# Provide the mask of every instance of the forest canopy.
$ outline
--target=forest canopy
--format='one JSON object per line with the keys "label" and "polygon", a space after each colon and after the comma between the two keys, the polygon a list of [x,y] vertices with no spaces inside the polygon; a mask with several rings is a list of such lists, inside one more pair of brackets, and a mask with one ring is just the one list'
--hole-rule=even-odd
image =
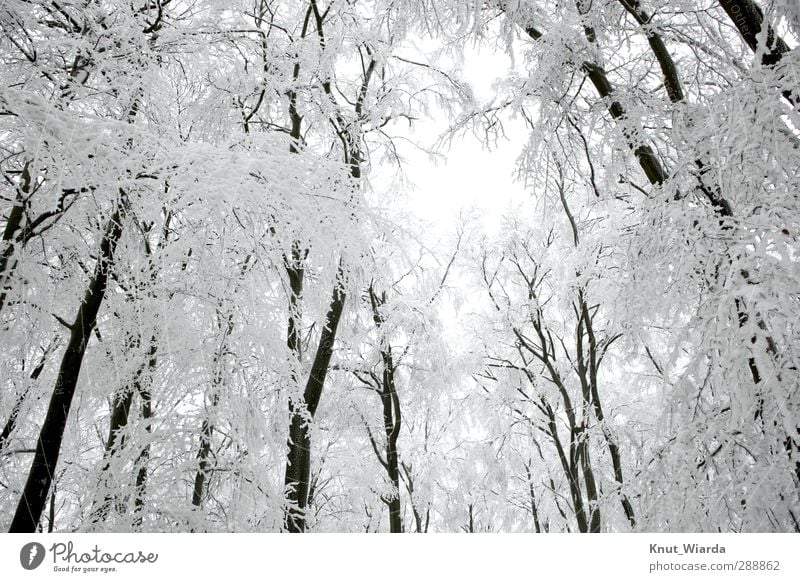
{"label": "forest canopy", "polygon": [[[792,0],[298,0],[4,0],[0,15],[0,523],[6,531],[157,532],[800,532],[800,6]],[[478,171],[499,188],[513,178],[525,194],[492,229],[478,216],[445,207],[441,230],[409,203],[410,192],[422,189],[434,204],[438,193],[408,179],[412,151],[467,166],[450,149],[472,141],[492,152],[511,135],[521,136],[512,177],[484,156]],[[500,55],[505,66],[479,73],[492,88],[487,95],[472,87],[474,54]]]}

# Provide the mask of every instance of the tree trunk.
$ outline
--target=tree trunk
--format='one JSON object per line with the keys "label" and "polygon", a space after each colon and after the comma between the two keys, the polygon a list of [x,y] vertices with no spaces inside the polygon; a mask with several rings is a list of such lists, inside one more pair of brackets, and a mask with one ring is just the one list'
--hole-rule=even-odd
{"label": "tree trunk", "polygon": [[6,283],[14,268],[8,266],[15,250],[15,246],[22,238],[18,233],[21,227],[25,204],[24,196],[29,195],[31,189],[30,162],[26,162],[22,169],[21,182],[17,198],[8,216],[2,238],[3,244],[0,254],[0,312],[5,304],[7,294]]}
{"label": "tree trunk", "polygon": [[[575,312],[579,315],[578,337],[576,343],[577,351],[578,371],[584,390],[585,405],[592,408],[595,418],[600,425],[611,457],[614,477],[619,487],[620,501],[626,517],[632,528],[636,527],[636,520],[632,504],[623,490],[624,481],[621,458],[617,442],[611,430],[606,423],[598,386],[598,368],[602,356],[598,357],[598,347],[593,325],[593,319],[583,293],[581,289],[578,294],[578,305]],[[584,356],[583,333],[588,340],[588,358]]]}
{"label": "tree trunk", "polygon": [[[148,472],[147,471],[147,464],[149,460],[150,446],[149,441],[142,449],[136,463],[137,470],[135,487],[134,506],[134,516],[133,527],[137,528],[141,527]],[[145,429],[149,436],[152,431],[151,420],[153,415],[152,410],[152,401],[149,389],[143,389],[140,394],[142,404],[141,409],[142,418],[145,425]]]}
{"label": "tree trunk", "polygon": [[408,495],[415,523],[415,533],[427,533],[427,529],[430,507],[427,507],[425,521],[421,514],[414,493],[414,479],[412,473],[412,467],[404,462],[401,465],[405,476],[404,481]]}
{"label": "tree trunk", "polygon": [[[208,476],[208,461],[214,429],[214,424],[210,417],[206,417],[203,421],[201,428],[200,441],[200,445],[197,456],[198,467],[194,482],[192,500],[193,507],[201,508],[205,490],[205,483]],[[219,396],[216,392],[211,399],[211,409],[214,410],[218,403]]]}
{"label": "tree trunk", "polygon": [[[28,395],[28,391],[23,391],[17,397],[6,422],[0,435],[0,451],[2,451],[16,426],[16,422],[26,399]],[[56,347],[59,342],[58,336],[44,351],[39,361],[29,376],[30,380],[37,380],[42,372],[48,356],[52,350]]]}
{"label": "tree trunk", "polygon": [[45,420],[38,439],[32,465],[9,531],[13,533],[35,533],[42,514],[55,472],[69,412],[80,372],[85,351],[106,291],[107,280],[117,244],[122,234],[123,204],[124,193],[121,192],[116,209],[107,224],[100,246],[99,256],[95,270],[71,328],[70,337],[61,364]]}
{"label": "tree trunk", "polygon": [[533,478],[531,472],[529,463],[524,463],[529,491],[529,500],[531,512],[534,521],[535,533],[541,533],[542,531],[540,523],[536,497],[534,489]]}
{"label": "tree trunk", "polygon": [[[759,48],[758,43],[758,38],[764,24],[764,14],[756,2],[752,0],[719,0],[720,5],[739,32],[743,39],[753,52],[757,52]],[[782,56],[790,51],[789,47],[771,26],[767,25],[766,47],[761,56],[761,63],[766,66],[771,66],[776,64],[781,60]],[[788,92],[783,93],[789,101],[796,105],[795,101]]]}
{"label": "tree trunk", "polygon": [[128,420],[133,400],[133,390],[131,386],[125,386],[115,394],[109,424],[109,431],[105,447],[100,474],[99,483],[102,490],[98,492],[102,495],[103,499],[99,506],[95,506],[91,512],[90,523],[101,523],[105,521],[111,511],[114,496],[109,481],[109,472],[112,460],[124,444],[124,437],[122,432],[128,424]]}
{"label": "tree trunk", "polygon": [[[383,367],[381,398],[383,413],[386,447],[386,460],[385,469],[394,490],[393,496],[385,500],[389,510],[390,533],[403,533],[403,527],[401,513],[400,484],[400,476],[397,445],[401,423],[401,410],[395,383],[395,370],[391,345],[382,336],[380,350]],[[379,308],[387,301],[385,291],[379,298],[370,285],[369,292],[375,326],[380,334],[384,321]]]}
{"label": "tree trunk", "polygon": [[384,365],[384,373],[383,392],[381,396],[383,407],[384,425],[386,436],[386,453],[387,463],[386,470],[394,489],[394,495],[388,503],[391,533],[403,533],[403,527],[401,515],[400,479],[397,444],[401,423],[399,401],[395,388],[394,379],[394,370],[391,353],[387,351],[383,353]]}
{"label": "tree trunk", "polygon": [[[148,368],[150,373],[149,377],[145,380],[146,384],[140,381],[135,387],[140,397],[142,421],[148,438],[152,431],[151,419],[153,415],[151,393],[149,388],[157,361],[157,345],[155,334],[151,339],[151,344],[149,352]],[[135,517],[133,523],[134,528],[141,526],[141,513],[143,509],[147,477],[147,463],[149,459],[150,445],[149,440],[142,449],[135,464],[137,468],[134,501],[134,511]]]}
{"label": "tree trunk", "polygon": [[[205,493],[205,486],[209,473],[209,459],[214,428],[213,410],[215,411],[219,402],[219,394],[225,384],[224,359],[228,337],[233,330],[233,317],[232,313],[225,318],[224,323],[220,315],[219,327],[222,332],[221,340],[214,358],[214,368],[212,384],[212,393],[210,405],[211,411],[203,420],[200,433],[200,444],[197,456],[198,469],[195,477],[191,505],[200,509]],[[242,276],[246,272],[250,256],[245,259],[242,269]]]}
{"label": "tree trunk", "polygon": [[306,524],[305,513],[309,493],[310,449],[309,422],[314,419],[329,368],[338,326],[343,310],[346,296],[341,284],[342,263],[340,262],[332,297],[326,317],[326,324],[321,333],[320,340],[303,395],[303,401],[299,403],[290,402],[291,413],[285,481],[287,500],[289,506],[286,511],[284,527],[288,533],[301,533],[305,531]]}

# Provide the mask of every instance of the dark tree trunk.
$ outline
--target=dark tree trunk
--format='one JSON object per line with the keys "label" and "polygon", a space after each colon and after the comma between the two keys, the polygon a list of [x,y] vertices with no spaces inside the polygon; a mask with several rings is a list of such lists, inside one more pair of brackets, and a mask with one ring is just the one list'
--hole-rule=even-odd
{"label": "dark tree trunk", "polygon": [[568,483],[573,510],[578,527],[579,532],[584,533],[588,532],[588,524],[584,508],[583,498],[578,474],[575,470],[574,455],[570,452],[570,458],[568,459],[557,430],[556,419],[554,412],[548,403],[543,402],[543,407],[548,415],[547,424],[549,435],[553,441],[556,448],[563,473]]}
{"label": "dark tree trunk", "polygon": [[585,427],[581,426],[579,429],[578,455],[580,459],[580,464],[583,475],[586,492],[589,517],[589,533],[600,533],[601,529],[601,513],[599,505],[599,495],[598,488],[592,464],[588,438]]}
{"label": "dark tree trunk", "polygon": [[301,533],[305,531],[306,522],[305,517],[309,490],[310,456],[309,420],[313,419],[320,400],[332,355],[339,322],[343,311],[346,296],[341,283],[342,266],[340,262],[332,297],[326,317],[326,323],[321,333],[320,340],[304,392],[302,402],[290,402],[290,410],[291,414],[285,482],[287,499],[289,506],[286,513],[284,526],[286,531],[292,533]]}
{"label": "dark tree trunk", "polygon": [[542,529],[540,524],[538,508],[537,502],[534,489],[533,479],[529,463],[525,463],[524,466],[526,471],[526,475],[528,483],[529,493],[529,500],[531,512],[534,521],[535,533],[542,533]]}
{"label": "dark tree trunk", "polygon": [[[143,382],[139,376],[139,382],[134,385],[140,397],[142,421],[148,437],[152,431],[151,419],[153,415],[150,387],[157,362],[157,347],[156,336],[151,336],[151,341],[147,366],[150,374]],[[147,471],[147,464],[149,459],[150,445],[149,440],[142,449],[138,457],[135,465],[137,469],[136,476],[134,502],[134,527],[139,527],[141,523],[141,514],[144,507],[144,499],[146,491]]]}
{"label": "dark tree trunk", "polygon": [[[142,449],[136,463],[137,470],[135,487],[134,506],[134,513],[135,515],[133,523],[134,528],[141,527],[142,521],[142,514],[144,507],[144,501],[146,493],[146,486],[148,473],[147,468],[147,464],[149,460],[150,446],[149,441]],[[152,401],[149,389],[143,389],[140,394],[141,398],[141,412],[143,421],[145,424],[145,429],[149,436],[152,431],[151,420],[153,415],[152,408]]]}
{"label": "dark tree trunk", "polygon": [[[287,501],[289,506],[284,517],[284,526],[287,532],[298,533],[305,531],[305,517],[303,512],[308,503],[310,492],[309,476],[310,472],[310,442],[306,421],[303,417],[304,403],[297,402],[290,398],[288,405],[290,418],[287,464],[285,475],[285,483],[289,488],[287,492]],[[302,344],[299,331],[302,319],[301,304],[304,281],[304,267],[305,253],[301,252],[301,245],[299,241],[293,241],[290,257],[283,256],[290,287],[287,346],[298,364],[303,363]],[[290,134],[292,140],[290,147],[290,153],[298,153],[302,135],[302,118],[297,109],[297,97],[295,91],[288,91],[289,100]],[[302,37],[306,36],[311,10],[309,6],[302,31]],[[300,62],[294,64],[293,78],[296,82],[300,71]],[[293,385],[298,383],[298,377],[292,372]]]}
{"label": "dark tree trunk", "polygon": [[[617,442],[611,430],[606,423],[598,386],[598,370],[602,356],[598,351],[597,339],[594,332],[592,315],[582,290],[578,294],[578,304],[574,310],[579,318],[576,341],[578,372],[583,389],[584,402],[587,407],[591,408],[597,421],[600,425],[611,457],[614,477],[619,487],[620,501],[626,517],[632,528],[636,527],[636,520],[632,504],[623,490],[624,482],[621,459]],[[584,333],[588,341],[587,351],[584,356]]]}
{"label": "dark tree trunk", "polygon": [[304,533],[306,524],[305,513],[309,492],[310,456],[310,438],[308,432],[308,425],[302,414],[302,404],[290,403],[291,419],[289,433],[287,464],[285,474],[286,495],[289,506],[286,513],[284,527],[288,533]]}
{"label": "dark tree trunk", "polygon": [[[764,15],[757,3],[753,0],[719,0],[719,3],[746,43],[754,53],[758,50],[758,36],[761,32],[764,24]],[[771,26],[767,25],[767,33],[766,44],[761,59],[762,65],[771,66],[777,64],[790,49],[786,43],[775,31]],[[795,103],[791,96],[786,96],[791,102]]]}
{"label": "dark tree trunk", "polygon": [[[0,435],[0,451],[2,451],[16,426],[16,423],[25,401],[28,394],[26,391],[22,391],[17,397],[6,422]],[[43,370],[48,356],[51,351],[58,343],[58,338],[46,348],[35,368],[33,370],[30,375],[30,380],[37,380]]]}
{"label": "dark tree trunk", "polygon": [[[191,502],[194,507],[201,508],[205,490],[205,485],[209,471],[209,459],[214,428],[213,422],[210,418],[206,417],[203,421],[201,428],[200,441],[200,445],[197,456],[198,467],[194,482],[192,500]],[[215,393],[212,398],[211,405],[211,409],[214,410],[218,403],[218,394]]]}
{"label": "dark tree trunk", "polygon": [[[305,519],[300,513],[307,505],[310,494],[309,488],[310,462],[310,441],[303,416],[304,404],[296,402],[290,398],[289,403],[290,424],[288,441],[289,448],[285,478],[285,484],[297,489],[287,491],[287,499],[289,504],[297,507],[297,512],[291,507],[287,510],[284,527],[287,531],[297,533],[305,530]],[[285,257],[285,265],[290,287],[287,347],[299,365],[302,361],[302,347],[299,331],[301,319],[301,298],[303,290],[304,270],[302,266],[303,256],[300,252],[300,245],[296,240],[292,246],[291,258]],[[297,133],[296,139],[299,139],[300,118],[295,112],[292,118],[292,134]],[[293,372],[292,378],[294,385],[299,381]],[[295,466],[299,471],[290,471],[290,466]],[[294,144],[291,151],[296,152]]]}
{"label": "dark tree trunk", "polygon": [[[206,482],[210,473],[209,466],[209,459],[211,452],[212,437],[215,429],[213,416],[219,402],[219,394],[225,382],[224,359],[228,337],[233,330],[233,317],[230,313],[223,322],[220,314],[219,328],[222,332],[220,344],[214,358],[214,374],[212,382],[212,393],[209,413],[203,420],[200,433],[200,443],[197,458],[198,467],[194,483],[191,505],[200,509],[205,494]],[[249,255],[242,266],[242,276],[246,272],[250,259]]]}
{"label": "dark tree trunk", "polygon": [[20,229],[25,211],[25,202],[24,197],[29,195],[31,189],[30,162],[26,162],[22,170],[20,187],[17,199],[12,207],[7,219],[2,239],[3,245],[0,254],[0,312],[5,304],[7,294],[6,281],[13,270],[13,266],[9,268],[9,263],[14,253],[16,244],[23,238],[17,233]]}
{"label": "dark tree trunk", "polygon": [[27,393],[23,391],[16,398],[10,412],[7,420],[0,435],[0,452],[4,449],[7,441],[16,427],[16,423],[26,399]]}
{"label": "dark tree trunk", "polygon": [[305,253],[301,251],[299,242],[295,241],[292,246],[291,259],[286,259],[286,270],[289,280],[290,287],[289,310],[287,337],[287,346],[298,362],[302,361],[302,348],[299,330],[302,317],[300,310],[300,303],[303,291],[304,273],[303,262],[305,258]]}
{"label": "dark tree trunk", "polygon": [[[146,358],[137,369],[128,385],[123,387],[114,394],[109,422],[109,428],[100,475],[100,482],[106,490],[102,504],[93,511],[92,521],[95,523],[105,521],[110,511],[113,501],[113,487],[109,486],[109,471],[112,460],[125,445],[123,430],[127,427],[134,398],[137,394],[142,400],[141,409],[143,420],[147,424],[149,416],[145,417],[145,413],[149,410],[150,403],[144,401],[146,393],[149,400],[149,391],[144,386],[150,382],[157,363],[157,338],[155,334],[150,337]],[[153,264],[153,250],[148,236],[153,226],[141,223],[140,228],[143,235],[144,248],[150,267],[150,283],[155,285],[157,277],[157,271]],[[172,217],[171,212],[165,210],[165,216],[162,237],[157,247],[162,250],[168,239],[170,222]],[[140,462],[144,451],[149,449],[149,443],[139,455],[134,466],[137,471],[135,501],[138,496],[139,476],[143,469]],[[130,351],[141,347],[141,334],[137,332],[128,345]],[[128,296],[129,301],[136,302],[136,296]],[[146,480],[146,467],[141,478]],[[126,508],[119,506],[120,512],[124,512]],[[147,425],[148,433],[151,428]]]}
{"label": "dark tree trunk", "polygon": [[68,416],[89,338],[95,326],[98,313],[105,295],[108,276],[113,260],[115,250],[122,233],[123,203],[121,199],[117,203],[117,208],[109,220],[100,244],[99,256],[94,273],[71,328],[70,337],[61,364],[45,420],[38,439],[32,465],[9,531],[21,533],[35,532],[43,512],[56,468]]}
{"label": "dark tree trunk", "polygon": [[622,5],[642,28],[654,55],[658,62],[663,74],[665,86],[669,97],[672,102],[682,101],[684,97],[676,66],[660,35],[653,30],[652,26],[651,17],[641,6],[639,0],[619,0]]}
{"label": "dark tree trunk", "polygon": [[[200,444],[197,457],[198,467],[194,482],[192,498],[192,507],[201,508],[207,487],[206,482],[210,473],[209,460],[214,429],[214,412],[218,404],[220,392],[226,383],[224,358],[227,350],[227,341],[234,328],[233,312],[228,313],[224,318],[222,314],[222,303],[217,309],[218,327],[221,332],[220,342],[213,360],[213,369],[211,407],[211,412],[203,420],[200,433]],[[251,262],[252,254],[248,254],[242,263],[239,278],[241,280],[255,261]],[[149,417],[152,411],[149,390],[143,403],[145,407],[142,411]],[[152,343],[151,350],[150,364],[155,367],[155,343]],[[144,399],[144,392],[139,388],[142,393]],[[150,430],[148,421],[148,431]]]}
{"label": "dark tree trunk", "polygon": [[[648,144],[635,141],[636,132],[626,125],[627,111],[616,98],[614,89],[602,67],[587,61],[580,65],[598,92],[608,103],[608,110],[612,118],[620,124],[620,128],[645,175],[650,183],[657,186],[663,184],[668,175],[653,149]],[[757,36],[763,25],[763,14],[754,0],[719,0],[720,4],[752,50],[758,49]],[[732,228],[731,220],[734,216],[734,209],[716,185],[705,183],[706,168],[703,161],[698,159],[694,163],[698,170],[699,178],[698,187],[719,217],[723,230]],[[651,29],[646,34],[662,70],[671,102],[679,102],[682,95],[674,62],[663,43]],[[785,42],[771,28],[767,29],[767,45],[761,63],[768,66],[776,64],[789,49]],[[793,472],[800,477],[800,439],[788,434],[785,447],[793,465]],[[768,354],[776,365],[780,365],[777,346],[760,314],[756,314],[758,328],[763,331]],[[757,391],[762,389],[762,377],[754,356],[750,356],[746,363],[749,372]],[[741,328],[750,318],[742,301],[738,298],[733,301]],[[638,21],[646,16],[634,0],[621,0],[623,4]],[[535,41],[541,39],[543,33],[528,23],[520,23],[528,36]],[[794,105],[798,106],[798,97],[785,89],[782,95]],[[742,269],[739,273],[749,285],[752,281],[749,271]],[[750,344],[756,344],[759,338],[752,336]],[[757,399],[760,403],[764,399],[759,395]],[[761,414],[758,408],[755,415]]]}
{"label": "dark tree trunk", "polygon": [[467,525],[462,527],[466,533],[475,533],[474,508],[474,506],[471,502],[468,506],[468,521]]}
{"label": "dark tree trunk", "polygon": [[6,281],[13,268],[9,268],[9,262],[15,250],[15,234],[20,225],[23,214],[23,204],[18,202],[12,208],[6,224],[3,239],[3,248],[0,254],[0,288],[0,310],[1,312],[5,304],[7,294]]}
{"label": "dark tree trunk", "polygon": [[415,497],[414,492],[414,479],[412,473],[412,467],[404,462],[402,462],[401,467],[405,476],[404,481],[408,494],[409,500],[414,518],[415,524],[415,533],[427,533],[429,517],[429,506],[426,510],[426,515],[424,521],[418,505],[418,501]]}
{"label": "dark tree trunk", "polygon": [[[338,326],[343,310],[346,296],[342,285],[343,259],[340,259],[332,298],[301,402],[290,401],[290,424],[285,482],[287,501],[284,527],[287,532],[300,533],[305,531],[311,459],[310,448],[309,423],[313,420],[320,400],[332,355]],[[354,129],[351,122],[337,112],[331,120],[343,145],[345,160],[350,169],[350,176],[356,181],[360,181],[363,156],[360,147],[360,128]],[[320,48],[324,50],[326,45],[323,29],[327,12],[321,14],[316,2],[311,2],[305,16],[301,36],[306,37],[312,14],[314,21]],[[376,64],[373,59],[364,74],[361,90],[354,107],[357,119],[361,119],[368,86]],[[289,95],[292,136],[299,135],[301,118],[296,111],[296,96],[292,90]],[[335,105],[336,97],[333,92],[330,80],[324,80],[321,84],[323,90]],[[297,80],[300,64],[295,63],[293,78]]]}
{"label": "dark tree trunk", "polygon": [[55,504],[57,491],[57,487],[54,482],[50,495],[49,509],[48,520],[48,533],[53,533],[54,529],[55,509]]}
{"label": "dark tree trunk", "polygon": [[388,477],[394,488],[394,494],[387,503],[389,509],[390,527],[390,533],[402,533],[403,529],[401,516],[400,479],[397,443],[401,422],[399,402],[394,383],[394,370],[391,353],[387,351],[382,353],[384,362],[383,389],[381,396],[386,442],[386,469]]}
{"label": "dark tree trunk", "polygon": [[[383,367],[382,382],[380,397],[381,397],[386,445],[386,462],[384,466],[394,490],[393,496],[385,500],[389,510],[390,533],[403,533],[403,527],[401,513],[400,484],[400,475],[397,445],[401,424],[401,410],[395,382],[395,369],[391,345],[382,337],[380,350]],[[379,298],[372,286],[370,286],[369,292],[375,325],[380,334],[384,321],[380,308],[386,301],[385,291]]]}
{"label": "dark tree trunk", "polygon": [[131,386],[126,386],[117,392],[114,397],[109,425],[109,430],[100,471],[100,484],[102,488],[103,501],[92,510],[90,521],[94,523],[100,523],[106,520],[111,510],[114,496],[109,481],[109,472],[112,460],[116,454],[124,445],[124,436],[122,432],[128,424],[128,420],[133,400],[133,390]]}

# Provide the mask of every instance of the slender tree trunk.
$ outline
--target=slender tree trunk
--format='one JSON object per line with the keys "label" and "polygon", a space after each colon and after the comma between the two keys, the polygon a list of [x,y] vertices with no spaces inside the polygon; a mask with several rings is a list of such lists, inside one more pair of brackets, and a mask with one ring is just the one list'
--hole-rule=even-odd
{"label": "slender tree trunk", "polygon": [[[380,350],[383,368],[381,392],[380,396],[382,404],[386,447],[386,460],[385,469],[394,489],[394,495],[386,501],[389,511],[390,533],[403,533],[403,528],[401,510],[400,487],[400,476],[397,445],[401,424],[401,410],[395,382],[395,369],[391,345],[382,336]],[[380,334],[384,321],[380,309],[386,300],[385,291],[380,297],[375,293],[374,288],[370,286],[369,293],[373,314],[373,320],[377,329]]]}
{"label": "slender tree trunk", "polygon": [[48,524],[48,533],[53,533],[54,529],[55,511],[55,505],[57,490],[57,485],[54,483],[51,490],[50,497],[49,505]]}
{"label": "slender tree trunk", "polygon": [[[218,405],[220,392],[225,383],[224,360],[228,337],[233,330],[233,317],[232,313],[225,318],[224,323],[220,315],[219,325],[222,335],[217,351],[214,357],[214,368],[212,384],[212,394],[210,402],[210,411],[203,420],[200,433],[200,443],[197,457],[198,469],[195,477],[191,504],[195,507],[200,508],[204,499],[206,484],[209,474],[209,460],[214,429],[214,414]],[[242,275],[246,272],[250,257],[249,255],[243,264]]]}
{"label": "slender tree trunk", "polygon": [[423,517],[418,506],[418,501],[414,494],[414,479],[412,473],[412,467],[404,462],[400,464],[405,476],[403,480],[405,484],[415,523],[415,533],[427,533],[427,519],[423,522]]}
{"label": "slender tree trunk", "polygon": [[390,352],[383,352],[384,370],[383,392],[381,396],[383,407],[384,424],[386,440],[387,474],[393,486],[395,493],[388,503],[391,533],[403,533],[403,527],[401,514],[400,479],[397,444],[401,423],[399,402],[394,383],[394,368]]}
{"label": "slender tree trunk", "polygon": [[622,5],[642,28],[653,53],[656,58],[663,73],[665,86],[669,97],[672,102],[682,101],[684,97],[676,66],[660,35],[653,29],[650,16],[642,7],[638,0],[619,0]]}
{"label": "slender tree trunk", "polygon": [[[619,488],[620,501],[626,517],[632,528],[636,527],[636,520],[632,504],[623,490],[624,482],[621,459],[616,439],[606,423],[598,388],[598,380],[597,376],[599,363],[597,340],[594,333],[592,316],[585,299],[584,293],[581,289],[578,294],[578,305],[575,310],[580,322],[577,331],[577,352],[578,372],[582,385],[585,405],[591,408],[596,419],[599,423],[611,457],[614,476]],[[587,351],[584,355],[584,333],[588,341]]]}
{"label": "slender tree trunk", "polygon": [[468,505],[468,522],[466,526],[462,526],[466,533],[475,533],[474,509],[474,505],[470,502]]}
{"label": "slender tree trunk", "polygon": [[[0,451],[2,451],[15,428],[17,420],[28,395],[28,391],[23,391],[16,398],[8,418],[0,435]],[[37,380],[44,368],[47,358],[53,349],[60,343],[57,337],[44,351],[39,361],[33,370],[30,375],[30,380]]]}
{"label": "slender tree trunk", "polygon": [[[308,503],[310,492],[309,476],[310,472],[310,441],[303,416],[304,404],[290,398],[288,404],[290,419],[288,443],[289,448],[285,478],[285,483],[289,488],[287,492],[287,501],[289,505],[284,516],[284,528],[289,532],[296,533],[305,531],[305,517],[303,513]],[[302,344],[299,331],[302,320],[301,305],[304,281],[304,267],[305,253],[301,252],[301,245],[299,241],[293,241],[290,257],[284,257],[285,266],[289,281],[290,292],[287,337],[287,346],[299,366],[303,361]],[[295,91],[288,91],[291,141],[290,153],[298,153],[302,135],[302,118],[297,109],[297,96]],[[308,7],[301,35],[305,38],[312,9]],[[293,67],[293,80],[297,81],[300,70],[300,62]],[[296,374],[292,372],[292,384],[297,386],[298,380]]]}
{"label": "slender tree trunk", "polygon": [[33,461],[25,486],[10,528],[9,532],[30,533],[35,532],[41,517],[56,468],[68,416],[81,368],[86,348],[105,294],[109,271],[112,265],[116,246],[122,234],[122,221],[125,195],[121,192],[116,209],[107,224],[100,246],[100,250],[95,271],[71,327],[70,336],[61,364],[45,420],[38,438]]}
{"label": "slender tree trunk", "polygon": [[[207,416],[203,421],[201,428],[200,439],[200,445],[197,456],[198,467],[194,482],[192,499],[191,504],[199,509],[202,505],[205,491],[205,484],[208,477],[209,469],[209,458],[214,428],[213,420]],[[211,411],[215,410],[220,396],[215,392],[211,400]]]}
{"label": "slender tree trunk", "polygon": [[[133,527],[137,528],[141,527],[142,521],[142,513],[144,508],[148,473],[147,466],[150,455],[150,443],[148,442],[143,448],[136,462],[137,471],[135,484],[134,509],[134,516]],[[141,398],[141,411],[142,417],[148,437],[152,432],[152,426],[151,419],[153,415],[151,394],[149,389],[144,388],[140,394]]]}
{"label": "slender tree trunk", "polygon": [[580,486],[579,476],[576,470],[576,465],[573,452],[573,447],[571,447],[570,458],[568,459],[562,443],[558,433],[555,415],[551,407],[545,401],[544,405],[548,418],[548,430],[556,448],[563,473],[568,483],[573,509],[579,532],[584,533],[588,532],[589,526],[584,507],[582,492]]}
{"label": "slender tree trunk", "polygon": [[534,521],[535,533],[541,533],[542,531],[540,524],[537,502],[535,494],[532,476],[529,463],[525,463],[524,465],[529,488],[529,500],[532,516]]}
{"label": "slender tree trunk", "polygon": [[[148,438],[152,432],[152,420],[153,413],[150,387],[157,362],[157,338],[154,334],[151,339],[148,364],[149,376],[143,381],[139,378],[140,382],[135,387],[139,395],[141,404],[141,416]],[[136,461],[137,472],[135,485],[134,510],[135,515],[134,526],[138,527],[141,523],[141,513],[143,509],[146,490],[147,472],[147,463],[149,459],[150,444],[149,440],[142,449]]]}
{"label": "slender tree trunk", "polygon": [[[108,482],[112,459],[125,447],[125,439],[122,432],[128,425],[134,396],[138,394],[143,399],[145,393],[149,394],[144,387],[144,383],[143,376],[147,374],[151,375],[157,363],[156,354],[157,350],[156,337],[151,338],[146,361],[137,369],[130,384],[117,392],[114,397],[109,423],[109,430],[104,453],[103,464],[100,471],[100,481],[106,491],[103,495],[103,502],[92,513],[91,522],[96,523],[105,521],[109,514],[113,503],[113,492]],[[144,422],[148,422],[144,415],[151,403],[143,401],[141,405]],[[138,462],[142,459],[141,452],[137,463],[138,471],[143,470]]]}
{"label": "slender tree trunk", "polygon": [[585,486],[589,517],[589,533],[601,533],[601,513],[599,505],[599,497],[598,488],[591,460],[591,456],[588,437],[584,426],[580,426],[577,438],[577,450],[576,461],[579,461]]}
{"label": "slender tree trunk", "polygon": [[111,485],[109,473],[112,461],[117,452],[123,447],[125,439],[121,432],[127,427],[130,411],[133,401],[133,387],[125,386],[114,395],[109,425],[109,431],[104,451],[99,481],[100,489],[99,493],[103,499],[101,503],[95,506],[91,512],[90,523],[100,523],[105,521],[111,511],[114,495]]}
{"label": "slender tree trunk", "polygon": [[306,523],[305,512],[309,491],[310,457],[310,439],[308,433],[308,425],[302,414],[302,403],[290,403],[290,412],[291,416],[289,432],[287,464],[285,474],[285,482],[288,506],[283,524],[285,529],[288,533],[304,533]]}
{"label": "slender tree trunk", "polygon": [[320,400],[332,355],[338,327],[343,310],[346,296],[341,283],[342,265],[340,261],[332,297],[326,317],[326,323],[321,333],[320,340],[304,392],[302,402],[289,404],[291,413],[285,481],[287,499],[289,506],[286,513],[284,526],[286,531],[292,533],[301,533],[305,531],[306,522],[305,515],[309,491],[310,457],[310,448],[309,423],[314,417]]}
{"label": "slender tree trunk", "polygon": [[[142,400],[146,392],[149,399],[149,392],[144,386],[151,381],[157,362],[157,338],[154,333],[150,339],[145,359],[137,369],[128,385],[124,386],[114,394],[109,422],[109,431],[105,448],[103,462],[100,472],[100,482],[106,491],[101,505],[92,512],[91,522],[96,523],[106,521],[113,502],[113,488],[109,482],[110,477],[109,472],[112,460],[123,448],[125,439],[121,431],[127,427],[134,398],[138,394]],[[141,222],[140,227],[143,237],[145,252],[149,262],[150,284],[155,285],[157,278],[157,272],[153,265],[153,250],[148,235],[152,226]],[[164,210],[163,236],[158,243],[158,248],[162,250],[169,237],[169,226],[172,216],[171,212]],[[136,496],[138,496],[139,474],[143,469],[141,465],[142,455],[149,447],[149,443],[138,456],[135,466],[137,473]],[[141,344],[141,334],[137,332],[128,345],[129,350],[138,349]],[[148,422],[144,414],[150,403],[142,401],[141,408],[144,423]],[[131,303],[136,301],[136,296],[128,296]],[[146,468],[144,468],[143,478],[146,478]],[[124,512],[125,508],[120,508],[120,512]],[[151,430],[148,424],[147,431]]]}
{"label": "slender tree trunk", "polygon": [[26,162],[21,172],[21,183],[17,197],[7,219],[2,239],[2,249],[0,253],[0,313],[4,307],[7,295],[6,285],[15,266],[8,266],[17,245],[22,239],[20,231],[25,210],[25,197],[29,195],[31,190],[30,162]]}
{"label": "slender tree trunk", "polygon": [[5,447],[7,442],[15,428],[17,420],[27,397],[27,392],[24,391],[18,394],[10,411],[9,416],[0,435],[0,453]]}

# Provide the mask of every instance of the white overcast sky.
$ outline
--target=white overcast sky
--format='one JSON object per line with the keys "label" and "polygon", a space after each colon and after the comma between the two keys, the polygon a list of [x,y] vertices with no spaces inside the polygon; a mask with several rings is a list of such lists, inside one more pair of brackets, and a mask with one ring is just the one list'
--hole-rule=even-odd
{"label": "white overcast sky", "polygon": [[[449,148],[438,151],[440,155],[434,160],[424,152],[399,142],[400,151],[405,159],[404,168],[406,176],[412,184],[407,193],[408,209],[424,221],[429,222],[438,230],[452,232],[461,214],[470,214],[479,218],[487,229],[491,229],[498,219],[526,194],[522,185],[514,180],[515,164],[526,138],[526,133],[520,122],[512,120],[505,125],[508,139],[496,142],[490,150],[486,149],[478,137],[468,132],[453,140]],[[502,52],[467,50],[462,74],[470,82],[478,99],[482,102],[492,99],[494,80],[505,73],[511,65],[510,59]],[[448,120],[442,115],[441,119],[417,121],[408,137],[427,148],[448,128]]]}

